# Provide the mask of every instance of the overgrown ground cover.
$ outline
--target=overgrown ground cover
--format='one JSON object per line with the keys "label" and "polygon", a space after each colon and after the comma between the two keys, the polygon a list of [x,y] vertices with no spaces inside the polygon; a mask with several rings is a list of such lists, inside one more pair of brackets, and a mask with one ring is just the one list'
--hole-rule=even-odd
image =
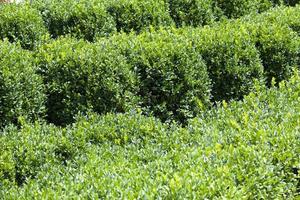
{"label": "overgrown ground cover", "polygon": [[211,199],[215,198],[236,199],[299,199],[300,141],[300,80],[299,76],[300,56],[300,7],[297,1],[251,1],[185,0],[131,1],[126,0],[104,1],[36,1],[31,5],[0,5],[0,140],[0,199],[72,199],[76,198],[139,199]]}

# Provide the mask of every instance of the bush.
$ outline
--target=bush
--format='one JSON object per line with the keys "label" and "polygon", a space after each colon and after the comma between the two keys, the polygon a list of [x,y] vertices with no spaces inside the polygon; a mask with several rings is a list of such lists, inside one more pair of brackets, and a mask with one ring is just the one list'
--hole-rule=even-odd
{"label": "bush", "polygon": [[122,112],[129,109],[134,103],[134,95],[130,92],[134,91],[135,78],[123,56],[119,54],[118,50],[108,46],[92,45],[84,42],[66,38],[62,38],[43,46],[37,54],[37,62],[39,67],[39,71],[43,76],[47,89],[48,101],[47,99],[48,119],[49,121],[59,125],[64,125],[73,121],[73,117],[79,112],[85,112],[91,109],[98,113],[115,112]]}
{"label": "bush", "polygon": [[299,62],[300,37],[298,37],[296,33],[287,28],[276,25],[269,25],[265,24],[259,25],[255,24],[252,29],[257,29],[257,37],[256,46],[260,53],[260,57],[263,63],[265,75],[267,80],[267,84],[270,85],[273,77],[279,82],[283,80],[287,80],[290,76],[292,72],[292,67],[296,67]]}
{"label": "bush", "polygon": [[[263,68],[259,57],[259,53],[256,49],[251,36],[246,30],[240,29],[235,29],[234,27],[225,25],[214,28],[210,28],[199,30],[194,30],[194,34],[191,38],[199,53],[205,61],[208,69],[210,79],[212,80],[212,100],[215,101],[235,99],[239,99],[250,91],[253,85],[255,80],[261,81],[263,77]],[[190,31],[186,31],[185,35],[190,38]]]}
{"label": "bush", "polygon": [[[300,79],[297,71],[290,82],[281,82],[278,88],[273,87],[269,90],[256,84],[256,91],[252,92],[242,101],[232,102],[228,105],[225,101],[214,109],[190,121],[186,128],[180,128],[173,125],[162,124],[157,119],[145,117],[138,114],[109,114],[105,116],[89,115],[79,117],[77,123],[64,129],[42,124],[22,124],[20,131],[13,127],[7,128],[0,136],[0,143],[2,150],[0,157],[0,176],[1,186],[0,195],[6,199],[13,199],[20,198],[30,199],[34,198],[45,199],[53,197],[68,199],[80,198],[137,199],[191,199],[204,198],[241,199],[247,198],[262,199],[293,199],[297,198],[299,187],[299,167],[300,99]],[[15,173],[24,180],[21,185],[16,184]]]}
{"label": "bush", "polygon": [[35,68],[32,61],[33,59],[30,53],[23,50],[21,48],[19,45],[11,44],[7,41],[0,41],[0,116],[1,114],[0,123],[0,128],[9,123],[17,123],[18,117],[22,116],[33,120],[39,117],[43,117],[45,113],[45,105],[44,107],[45,99],[44,88],[41,77],[35,73]]}
{"label": "bush", "polygon": [[191,121],[189,129],[191,134],[202,135],[195,138],[200,145],[203,144],[206,153],[205,158],[209,164],[205,165],[213,170],[208,172],[214,176],[212,178],[213,184],[209,181],[202,187],[205,188],[212,184],[216,186],[215,191],[212,195],[218,195],[225,196],[229,198],[241,198],[245,195],[248,197],[256,199],[261,198],[271,199],[278,198],[288,198],[292,199],[296,197],[299,191],[299,172],[300,168],[298,156],[299,152],[299,113],[300,109],[299,105],[300,79],[297,71],[289,82],[281,82],[278,88],[272,87],[269,91],[264,87],[256,85],[256,91],[251,93],[241,101],[233,102],[229,105],[225,102],[217,108],[206,114]]}
{"label": "bush", "polygon": [[43,42],[46,38],[47,31],[43,23],[43,21],[37,10],[32,8],[27,5],[20,5],[11,4],[7,5],[0,5],[0,39],[7,38],[11,42],[19,42],[23,48],[31,50],[34,49]]}
{"label": "bush", "polygon": [[165,30],[157,32],[153,30],[147,33],[143,33],[138,36],[131,34],[127,35],[123,34],[111,37],[109,40],[104,39],[99,41],[96,45],[107,45],[120,50],[120,53],[126,57],[128,64],[137,77],[136,88],[139,99],[139,105],[145,114],[154,116],[159,118],[163,121],[175,120],[184,123],[189,118],[193,117],[198,112],[205,108],[209,105],[210,95],[210,81],[205,64],[200,54],[196,51],[188,40],[181,40],[181,38]]}
{"label": "bush", "polygon": [[188,0],[167,0],[167,1],[169,5],[170,14],[172,18],[175,22],[177,26],[178,27],[186,25],[199,26],[210,24],[215,20],[214,17],[215,17],[213,11],[213,0],[192,0],[194,1]]}
{"label": "bush", "polygon": [[131,31],[139,32],[150,27],[166,26],[174,24],[167,10],[167,6],[164,1],[158,0],[113,0],[108,3],[107,8],[108,12],[114,17],[116,23],[116,27],[118,31],[130,32]]}
{"label": "bush", "polygon": [[112,17],[107,13],[103,2],[95,1],[82,1],[64,0],[62,1],[58,0],[53,1],[38,1],[33,4],[39,9],[47,27],[53,38],[57,38],[59,36],[69,34],[78,38],[82,38],[89,41],[94,41],[96,37],[105,36],[109,35],[115,31],[115,24]]}
{"label": "bush", "polygon": [[20,130],[11,126],[6,128],[0,136],[0,144],[2,148],[3,154],[0,155],[0,181],[12,186],[15,185],[20,187],[26,185],[31,179],[38,179],[38,175],[40,171],[47,170],[48,166],[54,167],[57,165],[62,165],[66,166],[73,161],[73,160],[78,153],[84,153],[82,146],[76,144],[75,139],[65,130],[60,129],[52,125],[40,124],[39,123],[31,124],[23,123]]}
{"label": "bush", "polygon": [[[174,41],[169,41],[163,40],[160,36],[152,38],[152,41],[146,41],[148,36],[146,35],[142,35],[138,37],[138,43],[134,48],[134,56],[131,61],[130,61],[135,69],[139,79],[139,89],[138,94],[142,101],[141,105],[147,113],[153,113],[153,115],[163,120],[163,121],[175,119],[177,121],[184,123],[187,119],[195,116],[200,111],[209,105],[210,95],[210,81],[208,75],[206,66],[202,58],[192,46],[191,43],[187,43],[174,39]],[[166,35],[166,37],[171,37],[171,35]]]}
{"label": "bush", "polygon": [[297,7],[284,7],[282,6],[272,10],[264,13],[260,15],[246,17],[242,20],[249,21],[255,23],[259,23],[276,24],[282,26],[286,26],[290,28],[294,31],[300,36],[300,24],[299,20],[300,14],[300,5],[295,6]]}
{"label": "bush", "polygon": [[228,1],[218,0],[214,0],[214,9],[216,14],[222,17],[222,16],[226,16],[228,18],[238,18],[247,14],[261,12],[267,10],[271,8],[272,4],[269,0],[234,0]]}

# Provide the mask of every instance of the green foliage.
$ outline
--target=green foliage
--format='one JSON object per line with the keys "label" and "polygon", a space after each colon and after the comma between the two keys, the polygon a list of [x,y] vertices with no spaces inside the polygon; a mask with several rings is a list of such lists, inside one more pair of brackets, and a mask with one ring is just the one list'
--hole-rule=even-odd
{"label": "green foliage", "polygon": [[256,87],[257,91],[246,96],[243,101],[233,102],[229,105],[224,101],[222,105],[199,118],[191,121],[189,129],[194,134],[201,133],[204,137],[200,140],[198,140],[199,144],[205,144],[207,150],[206,158],[209,159],[209,164],[214,166],[214,170],[209,172],[217,177],[221,174],[220,182],[214,180],[212,184],[217,186],[219,194],[225,191],[236,191],[231,196],[240,199],[243,197],[275,199],[273,198],[294,199],[299,191],[299,172],[300,168],[299,161],[300,145],[299,140],[300,132],[299,99],[300,89],[299,72],[297,71],[289,82],[281,82],[278,88],[273,87],[269,90],[258,85]]}
{"label": "green foliage", "polygon": [[30,49],[31,50],[35,48],[44,41],[47,37],[47,31],[43,23],[43,21],[37,10],[34,9],[27,5],[19,5],[12,4],[4,6],[0,5],[0,39],[7,38],[11,42],[20,42],[21,46],[26,49]]}
{"label": "green foliage", "polygon": [[281,26],[286,26],[290,28],[294,31],[300,36],[300,20],[299,22],[300,14],[300,5],[295,6],[297,7],[284,7],[282,6],[267,12],[263,13],[262,14],[253,16],[253,15],[246,17],[243,20],[252,22],[257,23],[262,23],[262,22],[270,25],[271,24],[277,24]]}
{"label": "green foliage", "polygon": [[257,37],[256,46],[260,53],[260,57],[263,63],[266,79],[267,77],[267,84],[270,85],[272,78],[275,78],[277,82],[288,79],[292,72],[292,67],[296,67],[299,62],[300,46],[300,39],[295,32],[293,32],[289,29],[277,25],[265,26],[266,24],[259,25],[255,24],[257,25],[253,25],[253,29],[257,29]]}
{"label": "green foliage", "polygon": [[233,0],[229,1],[219,0],[214,0],[214,6],[215,12],[219,15],[224,16],[228,18],[238,18],[245,15],[252,13],[255,13],[263,11],[270,9],[272,5],[271,1],[267,0]]}
{"label": "green foliage", "polygon": [[142,34],[137,37],[125,36],[120,41],[118,37],[115,37],[113,42],[121,48],[123,53],[127,58],[132,70],[134,70],[138,80],[137,85],[137,94],[140,98],[140,105],[145,113],[152,114],[164,121],[169,120],[175,120],[180,122],[184,122],[189,118],[193,117],[198,112],[208,106],[210,98],[210,81],[205,64],[202,58],[188,41],[184,41],[166,31],[161,31],[158,33],[151,31],[152,32]]}
{"label": "green foliage", "polygon": [[114,17],[116,25],[117,30],[127,32],[134,31],[139,32],[150,27],[167,26],[174,24],[170,16],[167,11],[167,6],[164,1],[158,0],[113,0],[108,2],[107,8],[108,12]]}
{"label": "green foliage", "polygon": [[[185,128],[162,124],[154,118],[145,117],[135,113],[127,114],[110,114],[103,116],[91,114],[77,118],[77,123],[64,129],[44,124],[22,124],[20,131],[13,127],[6,128],[0,136],[0,143],[2,150],[0,157],[0,176],[1,186],[0,195],[6,199],[24,198],[29,199],[35,198],[46,199],[53,197],[68,199],[80,198],[137,199],[192,199],[196,198],[207,199],[221,198],[226,199],[276,199],[295,199],[299,190],[300,120],[300,79],[297,71],[290,81],[280,83],[278,88],[273,87],[269,90],[256,84],[256,91],[251,93],[242,101],[232,102],[228,105],[225,101],[218,107],[190,121],[189,126]],[[18,179],[23,181],[18,185]]]}
{"label": "green foliage", "polygon": [[170,14],[172,18],[175,22],[178,27],[185,25],[200,26],[210,24],[215,20],[214,17],[215,17],[213,11],[213,0],[167,0],[167,1],[169,5]]}
{"label": "green foliage", "polygon": [[40,1],[34,2],[34,6],[39,9],[46,25],[50,33],[53,38],[57,38],[59,36],[69,34],[78,38],[82,38],[89,41],[94,41],[96,37],[107,36],[114,32],[115,32],[115,24],[112,17],[107,13],[103,2],[94,0],[90,1],[84,1],[64,0],[62,1],[58,0],[52,1]]}
{"label": "green foliage", "polygon": [[252,36],[248,33],[244,27],[236,29],[232,26],[220,26],[215,28],[208,28],[199,31],[195,30],[195,34],[191,37],[197,47],[196,47],[206,62],[209,74],[212,81],[212,93],[213,101],[228,100],[237,98],[238,99],[242,98],[242,96],[248,93],[252,87],[255,79],[261,81],[263,77],[263,69],[259,57],[259,53],[255,47],[252,40]]}
{"label": "green foliage", "polygon": [[99,1],[93,0],[92,1],[82,0],[44,1],[40,0],[34,2],[33,6],[40,10],[42,16],[49,31],[55,39],[59,36],[68,34],[94,42],[96,37],[106,36],[122,31],[127,33],[133,31],[137,33],[147,30],[151,27],[168,26],[172,26],[175,24],[179,27],[187,25],[198,26],[208,25],[225,18],[238,18],[253,13],[263,12],[277,5],[290,5],[295,6],[295,3],[270,0],[236,0],[232,1],[214,0],[138,0],[117,0],[107,1],[103,0]]}
{"label": "green foliage", "polygon": [[56,124],[63,125],[72,122],[75,115],[79,112],[85,112],[91,109],[98,113],[115,112],[122,112],[128,110],[135,98],[132,93],[135,83],[135,77],[129,68],[124,57],[119,54],[118,50],[108,46],[93,45],[80,41],[68,38],[61,38],[51,43],[45,44],[38,52],[36,56],[40,75],[44,76],[44,83],[46,83],[48,100],[47,99],[48,120]]}
{"label": "green foliage", "polygon": [[45,113],[45,108],[44,104],[45,99],[44,88],[41,77],[35,74],[35,68],[33,64],[32,57],[30,53],[26,51],[21,49],[20,45],[11,44],[7,41],[0,41],[0,117],[0,130],[5,125],[9,123],[17,123],[18,117],[22,116],[29,119],[36,119],[39,117],[43,117]]}
{"label": "green foliage", "polygon": [[176,41],[170,42],[165,42],[154,39],[150,42],[144,42],[143,37],[139,37],[140,44],[134,49],[135,55],[133,62],[134,67],[136,68],[139,79],[139,91],[138,93],[141,98],[142,102],[141,106],[164,121],[166,120],[173,119],[180,122],[185,122],[187,118],[192,117],[208,105],[210,98],[210,82],[205,64],[201,57],[191,45],[181,42]]}

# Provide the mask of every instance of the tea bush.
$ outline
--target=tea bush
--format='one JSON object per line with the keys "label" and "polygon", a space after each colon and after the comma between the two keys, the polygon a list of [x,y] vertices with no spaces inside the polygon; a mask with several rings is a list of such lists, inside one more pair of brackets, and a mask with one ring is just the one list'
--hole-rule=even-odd
{"label": "tea bush", "polygon": [[190,26],[188,25],[195,26],[208,25],[213,23],[214,22],[216,17],[214,12],[213,5],[213,0],[193,0],[195,1],[187,0],[167,0],[169,7],[170,14],[172,18],[175,22],[177,26],[177,27],[186,26]]}
{"label": "tea bush", "polygon": [[6,5],[0,5],[0,39],[7,38],[11,42],[19,42],[23,48],[31,50],[34,49],[44,41],[47,37],[47,31],[44,25],[43,20],[36,9],[32,8],[27,5],[21,5],[10,4]]}
{"label": "tea bush", "polygon": [[290,76],[292,71],[292,67],[296,67],[299,62],[300,48],[300,39],[297,34],[284,27],[278,26],[277,24],[268,26],[266,26],[263,23],[262,26],[255,24],[257,25],[253,25],[253,30],[257,29],[257,37],[256,46],[260,53],[260,57],[263,63],[266,79],[267,77],[267,84],[270,85],[272,78],[275,78],[277,82],[288,79]]}
{"label": "tea bush", "polygon": [[[138,95],[140,100],[139,104],[142,108],[145,114],[152,114],[164,121],[169,120],[175,120],[180,122],[184,122],[189,118],[193,117],[196,113],[205,108],[209,105],[210,97],[210,81],[204,61],[191,44],[181,40],[166,31],[161,31],[158,36],[154,31],[147,33],[143,33],[136,37],[123,35],[111,38],[109,45],[113,45],[113,48],[120,48],[123,55],[126,57],[130,67],[136,75],[138,81],[136,86]],[[109,42],[101,40],[98,45],[104,44]]]}
{"label": "tea bush", "polygon": [[[299,157],[300,109],[299,105],[300,83],[299,72],[296,72],[289,82],[281,82],[278,89],[273,86],[270,90],[256,84],[256,91],[252,92],[242,100],[229,103],[224,102],[214,109],[190,121],[186,128],[163,124],[154,118],[148,118],[136,113],[126,114],[109,114],[105,116],[99,116],[91,114],[77,118],[77,123],[63,129],[40,123],[32,124],[23,123],[20,130],[13,127],[6,128],[0,135],[0,145],[4,147],[0,159],[0,174],[1,186],[0,195],[6,199],[25,198],[36,198],[45,199],[53,197],[66,199],[81,198],[104,198],[115,199],[126,198],[131,199],[144,198],[157,199],[208,198],[246,199],[251,198],[272,199],[276,198],[293,199],[297,198],[299,187]],[[18,185],[18,177],[23,177],[22,182]]]}
{"label": "tea bush", "polygon": [[5,125],[9,123],[18,123],[18,117],[24,117],[33,120],[39,117],[43,117],[45,113],[45,99],[44,88],[41,77],[36,74],[35,71],[36,70],[33,64],[32,57],[30,53],[24,50],[22,50],[20,46],[15,44],[11,44],[6,40],[4,41],[0,41],[0,116],[0,130]]}
{"label": "tea bush", "polygon": [[164,26],[169,26],[173,24],[172,19],[167,11],[167,6],[164,1],[158,0],[111,0],[107,5],[107,10],[114,18],[116,25],[117,30],[120,31],[128,32],[132,31],[139,32],[148,28],[151,26],[153,27]]}
{"label": "tea bush", "polygon": [[40,48],[36,55],[38,68],[39,73],[44,77],[44,82],[47,89],[47,116],[49,121],[61,125],[72,122],[75,115],[79,112],[85,112],[91,109],[98,113],[115,112],[122,112],[129,109],[133,103],[135,98],[133,94],[135,83],[135,76],[130,70],[129,66],[123,55],[119,54],[118,50],[108,46],[93,45],[80,41],[68,38],[62,38],[47,44]]}
{"label": "tea bush", "polygon": [[112,17],[107,12],[103,2],[99,1],[82,1],[64,0],[62,1],[57,0],[53,1],[34,1],[34,7],[40,10],[41,15],[43,18],[46,26],[48,30],[53,38],[57,38],[58,36],[70,34],[70,35],[90,41],[94,41],[96,37],[107,36],[115,32],[115,23]]}
{"label": "tea bush", "polygon": [[140,46],[138,44],[134,50],[134,59],[132,60],[133,66],[137,69],[137,73],[139,80],[139,89],[138,94],[141,98],[141,105],[146,111],[158,117],[164,121],[172,119],[184,123],[187,119],[195,116],[200,111],[209,105],[210,97],[210,81],[205,63],[202,58],[192,46],[175,41],[171,42],[165,42],[154,39],[152,42],[144,42],[143,37],[139,37]]}
{"label": "tea bush", "polygon": [[[244,29],[235,29],[232,27],[220,26],[216,28],[209,28],[201,30],[195,30],[194,34],[191,38],[199,52],[205,60],[212,83],[212,100],[215,101],[235,99],[239,99],[244,95],[248,93],[252,87],[255,80],[262,81],[263,77],[263,68],[259,57],[259,53],[253,43],[252,36]],[[189,31],[187,31],[185,35],[189,36]]]}
{"label": "tea bush", "polygon": [[269,9],[273,6],[272,1],[266,0],[234,0],[230,1],[214,0],[214,7],[216,14],[217,12],[220,17],[224,16],[231,19],[234,18],[238,18],[245,15],[252,13],[256,13],[268,10]]}
{"label": "tea bush", "polygon": [[55,38],[58,36],[68,34],[91,41],[94,41],[96,37],[106,36],[122,31],[127,33],[131,31],[138,33],[147,30],[151,27],[172,26],[175,24],[179,27],[187,25],[196,26],[210,25],[218,21],[229,18],[229,19],[238,18],[252,13],[256,14],[270,9],[278,5],[287,5],[296,6],[298,0],[294,3],[285,1],[261,0],[250,1],[248,0],[223,1],[219,0],[164,0],[138,1],[134,0],[92,1],[81,0],[75,1],[66,0],[60,1],[40,1],[34,1],[33,6],[39,10],[51,35]]}
{"label": "tea bush", "polygon": [[263,23],[261,22],[268,24],[277,24],[281,26],[286,26],[290,28],[299,35],[300,35],[300,24],[299,20],[300,14],[300,5],[298,5],[294,7],[286,7],[282,6],[264,13],[255,16],[251,15],[243,18],[244,21],[248,21],[256,23]]}

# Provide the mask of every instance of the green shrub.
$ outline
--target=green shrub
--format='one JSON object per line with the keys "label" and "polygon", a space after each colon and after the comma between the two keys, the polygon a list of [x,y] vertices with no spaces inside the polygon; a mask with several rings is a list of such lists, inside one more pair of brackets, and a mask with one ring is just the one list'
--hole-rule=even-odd
{"label": "green shrub", "polygon": [[175,22],[178,27],[185,25],[200,26],[210,24],[216,19],[214,19],[213,6],[213,0],[167,0],[167,1],[169,5],[170,14],[172,18]]}
{"label": "green shrub", "polygon": [[281,0],[281,2],[285,5],[292,6],[296,6],[294,5],[299,4],[300,1],[298,0]]}
{"label": "green shrub", "polygon": [[47,102],[48,120],[56,124],[63,125],[72,122],[75,115],[79,112],[85,112],[91,109],[99,113],[104,113],[113,111],[118,112],[122,112],[129,109],[133,103],[135,98],[131,92],[134,91],[135,78],[123,56],[119,54],[118,50],[108,46],[93,45],[84,42],[66,38],[62,38],[43,46],[37,54],[37,61],[39,68],[39,72],[43,75],[45,83],[47,87],[47,94],[48,98]]}
{"label": "green shrub", "polygon": [[75,1],[71,0],[56,0],[54,1],[38,1],[34,3],[35,5],[40,11],[46,25],[53,38],[57,38],[59,36],[69,34],[78,38],[82,38],[89,41],[94,41],[96,37],[107,36],[115,31],[115,24],[112,17],[107,13],[103,2],[94,0],[90,1],[85,1],[79,0]]}
{"label": "green shrub", "polygon": [[129,64],[131,69],[135,74],[137,78],[136,86],[137,94],[139,98],[139,105],[145,114],[152,115],[159,118],[164,121],[169,120],[175,120],[184,123],[187,119],[192,117],[201,110],[207,108],[210,98],[210,81],[205,64],[201,56],[188,40],[183,40],[175,35],[163,30],[156,32],[153,30],[147,33],[143,33],[138,36],[133,34],[127,35],[123,34],[106,39],[100,40],[96,45],[104,45],[113,46],[110,48],[118,48]]}
{"label": "green shrub", "polygon": [[114,17],[116,23],[116,27],[118,31],[130,32],[131,31],[139,32],[150,27],[151,26],[155,27],[162,26],[172,25],[173,23],[172,19],[167,11],[167,5],[163,2],[165,1],[157,0],[113,0],[108,3],[107,8],[108,12]]}
{"label": "green shrub", "polygon": [[194,29],[194,36],[188,36],[191,35],[190,31],[186,31],[185,35],[191,38],[199,53],[205,61],[208,69],[210,79],[212,80],[212,100],[215,101],[235,99],[240,99],[244,95],[248,93],[253,85],[255,79],[261,81],[263,77],[263,68],[259,57],[259,53],[255,47],[250,34],[244,29],[235,29],[234,27],[225,25],[214,28],[210,28],[199,30]]}
{"label": "green shrub", "polygon": [[43,23],[43,21],[37,10],[27,5],[21,5],[9,4],[7,5],[0,5],[0,39],[8,38],[9,42],[19,42],[23,48],[32,50],[37,46],[43,42],[46,37],[47,31]]}
{"label": "green shrub", "polygon": [[[284,82],[270,89],[256,85],[256,90],[245,97],[243,101],[232,102],[228,105],[225,101],[218,107],[190,121],[188,127],[180,128],[160,123],[158,119],[145,117],[138,114],[109,114],[105,116],[89,115],[79,117],[77,123],[64,129],[44,124],[23,124],[20,131],[13,127],[7,128],[0,136],[0,143],[2,150],[0,157],[0,176],[1,186],[0,195],[6,199],[14,199],[19,198],[30,199],[35,198],[44,199],[56,197],[60,199],[89,198],[96,199],[100,198],[115,199],[161,199],[212,199],[216,198],[225,199],[293,199],[297,198],[299,188],[300,120],[300,79],[297,71],[290,82]],[[10,173],[12,177],[17,173],[23,176],[25,181],[19,186],[15,183],[15,178],[8,178]],[[71,155],[66,159],[62,159],[61,155]]]}
{"label": "green shrub", "polygon": [[23,123],[20,130],[14,127],[9,127],[5,129],[0,137],[0,144],[2,148],[3,154],[0,155],[0,182],[12,185],[22,186],[32,179],[38,178],[38,173],[41,171],[46,170],[49,165],[53,167],[56,165],[61,165],[68,166],[79,152],[83,154],[83,146],[76,145],[76,140],[65,130],[57,128],[52,125],[48,125],[41,123],[29,124]]}
{"label": "green shrub", "polygon": [[22,50],[20,46],[13,44],[11,44],[7,41],[0,41],[0,116],[0,130],[5,125],[9,123],[16,123],[18,118],[18,117],[22,116],[31,119],[36,119],[39,117],[43,117],[45,113],[45,105],[44,107],[45,99],[44,88],[41,77],[35,74],[35,68],[32,61],[33,59],[30,53]]}
{"label": "green shrub", "polygon": [[189,129],[191,134],[202,135],[196,139],[199,144],[204,144],[206,150],[205,157],[209,164],[204,164],[213,170],[208,173],[212,175],[212,182],[207,182],[208,184],[203,186],[204,189],[213,183],[215,192],[214,195],[226,195],[229,199],[234,198],[240,199],[244,196],[256,199],[262,198],[271,199],[277,198],[292,199],[296,198],[299,191],[299,169],[300,171],[299,158],[300,149],[299,143],[300,129],[299,125],[300,119],[299,114],[300,108],[299,103],[300,85],[299,72],[296,72],[289,82],[281,82],[278,88],[272,87],[269,91],[264,87],[256,85],[257,91],[246,96],[243,101],[233,102],[229,105],[225,102],[217,108],[197,119],[191,120]]}
{"label": "green shrub", "polygon": [[300,46],[300,39],[295,32],[293,32],[289,29],[275,25],[277,24],[268,26],[265,24],[259,25],[255,24],[252,29],[257,29],[257,37],[256,46],[260,53],[260,57],[263,63],[265,75],[267,79],[267,84],[270,85],[273,77],[279,82],[283,80],[287,80],[290,76],[292,72],[292,67],[297,66],[299,62]]}
{"label": "green shrub", "polygon": [[214,0],[214,12],[218,15],[225,16],[228,18],[238,18],[240,17],[254,12],[255,13],[259,12],[264,11],[271,8],[272,4],[269,0],[234,0],[228,1],[218,0]]}
{"label": "green shrub", "polygon": [[88,113],[86,116],[80,115],[78,116],[76,122],[72,126],[71,125],[74,137],[79,137],[85,141],[97,145],[108,143],[110,144],[123,146],[132,144],[137,145],[144,145],[151,142],[155,141],[159,142],[158,140],[168,129],[168,125],[161,123],[159,119],[152,117],[146,117],[134,112],[130,113],[122,114],[108,114],[101,116],[92,113]]}
{"label": "green shrub", "polygon": [[136,70],[139,80],[139,90],[138,94],[141,98],[141,105],[147,113],[152,113],[164,121],[166,120],[175,119],[176,121],[183,122],[192,117],[202,109],[206,107],[209,103],[210,97],[210,81],[208,75],[206,66],[202,58],[192,46],[184,42],[175,40],[171,42],[162,40],[159,38],[153,37],[153,41],[144,41],[147,36],[141,35],[138,39],[138,43],[134,49],[134,57],[131,62]]}
{"label": "green shrub", "polygon": [[300,24],[299,20],[300,14],[300,5],[295,6],[297,7],[285,7],[281,6],[259,15],[246,17],[242,20],[253,22],[256,23],[260,23],[277,24],[281,26],[286,26],[290,28],[294,31],[298,33],[299,37],[300,35]]}

